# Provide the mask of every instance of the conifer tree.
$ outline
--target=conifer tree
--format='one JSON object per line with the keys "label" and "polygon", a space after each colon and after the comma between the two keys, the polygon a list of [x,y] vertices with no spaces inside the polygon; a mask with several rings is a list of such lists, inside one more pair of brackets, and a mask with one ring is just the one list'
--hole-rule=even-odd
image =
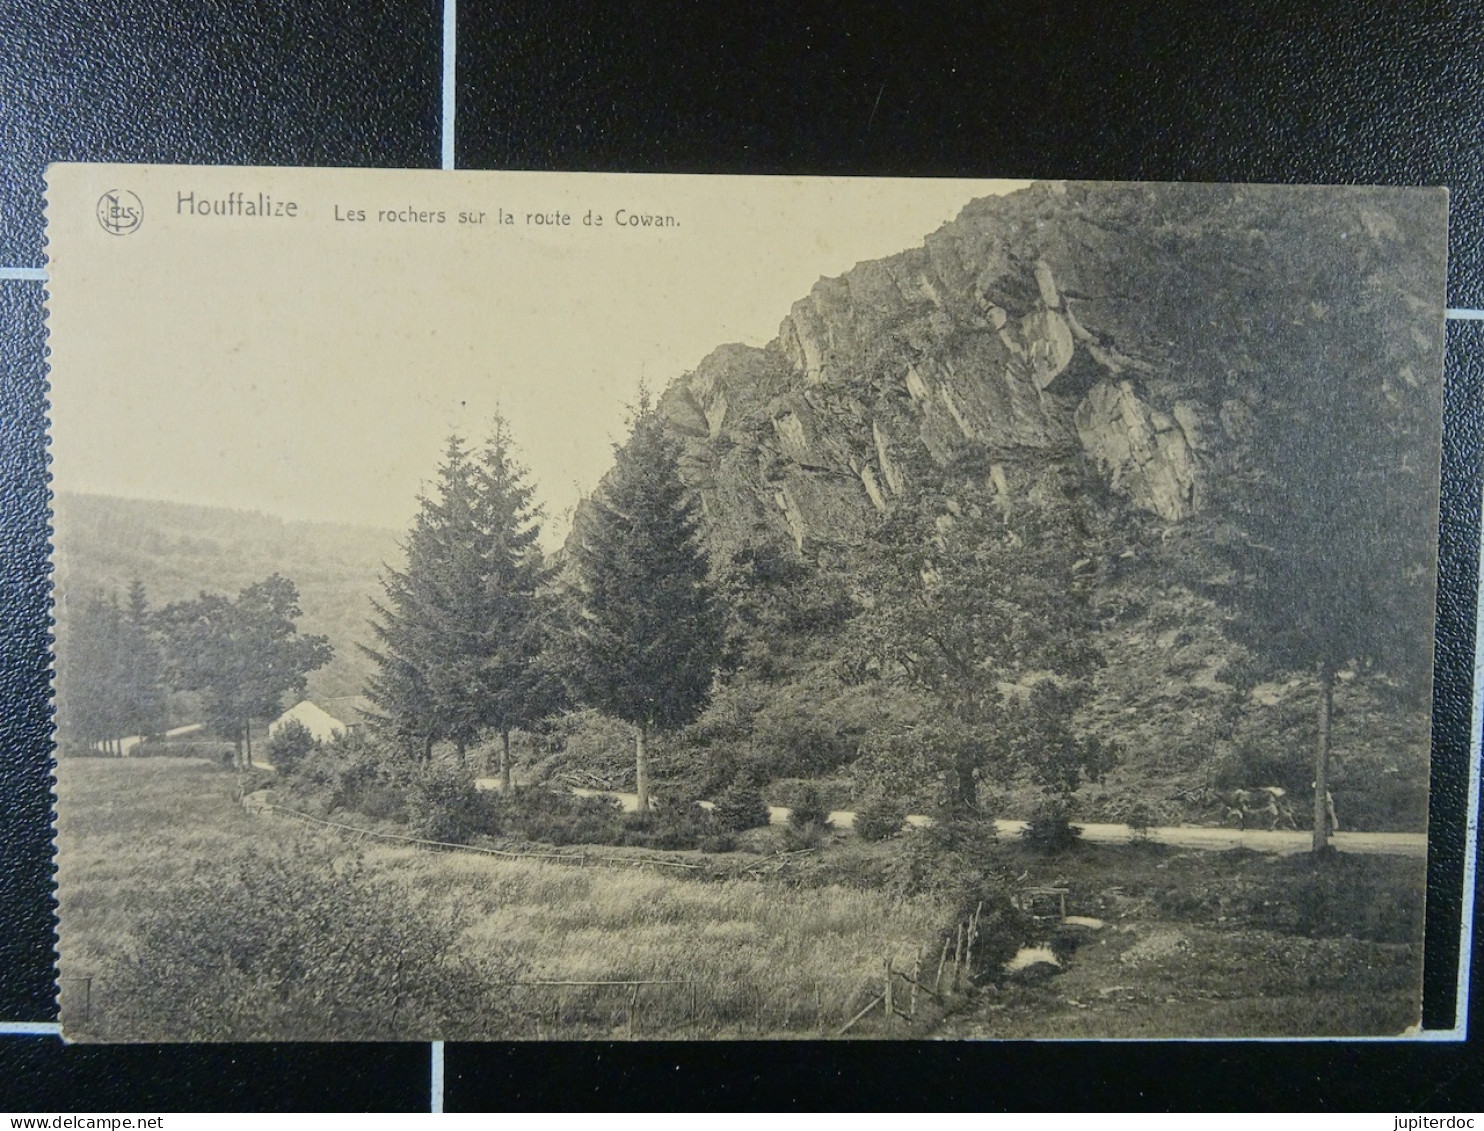
{"label": "conifer tree", "polygon": [[88,746],[102,746],[112,753],[122,753],[121,738],[155,734],[163,728],[165,715],[165,690],[162,657],[142,584],[136,580],[131,587],[128,608],[121,608],[116,597],[93,596],[81,602],[67,621],[58,650],[58,689],[62,725],[70,737]]}
{"label": "conifer tree", "polygon": [[127,655],[123,648],[124,618],[116,600],[94,595],[81,602],[64,618],[59,638],[57,670],[58,719],[62,732],[83,747],[100,747],[113,754],[115,740],[125,734],[124,709],[117,692],[127,669]]}
{"label": "conifer tree", "polygon": [[511,786],[510,732],[536,722],[554,707],[556,680],[548,674],[541,655],[548,611],[547,574],[539,546],[540,514],[523,469],[514,461],[507,425],[499,418],[484,450],[472,454],[458,436],[450,439],[435,489],[423,502],[406,541],[407,568],[384,572],[385,602],[377,602],[373,630],[381,647],[367,650],[379,668],[367,690],[387,727],[430,759],[433,743],[448,739],[462,751],[488,729],[502,736],[501,773],[503,787]]}
{"label": "conifer tree", "polygon": [[636,771],[640,810],[647,811],[650,801],[646,743],[651,731],[675,729],[695,719],[709,702],[714,676],[721,659],[725,626],[723,611],[708,580],[708,558],[699,541],[696,505],[679,477],[677,449],[644,394],[627,444],[616,447],[616,465],[601,487],[573,538],[578,610],[573,634],[572,677],[582,701],[635,726]]}
{"label": "conifer tree", "polygon": [[121,688],[125,703],[125,732],[147,737],[164,729],[166,714],[166,691],[163,653],[142,580],[135,579],[130,587],[128,605],[123,614],[123,645],[128,661]]}

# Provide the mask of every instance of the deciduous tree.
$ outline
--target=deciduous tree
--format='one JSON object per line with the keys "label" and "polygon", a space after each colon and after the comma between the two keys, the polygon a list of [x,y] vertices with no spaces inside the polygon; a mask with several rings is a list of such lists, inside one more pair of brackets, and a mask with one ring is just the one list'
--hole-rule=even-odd
{"label": "deciduous tree", "polygon": [[165,634],[169,667],[176,687],[202,693],[208,725],[219,735],[237,746],[239,756],[251,761],[251,720],[279,714],[285,694],[303,694],[307,674],[327,664],[334,654],[324,635],[299,635],[295,622],[301,614],[296,585],[277,573],[242,590],[235,600],[221,595],[202,593],[196,600],[167,606],[158,616]]}

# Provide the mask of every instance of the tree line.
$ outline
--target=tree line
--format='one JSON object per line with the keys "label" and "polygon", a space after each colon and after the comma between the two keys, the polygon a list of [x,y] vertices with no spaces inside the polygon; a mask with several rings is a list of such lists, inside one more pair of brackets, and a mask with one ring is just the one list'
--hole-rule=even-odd
{"label": "tree line", "polygon": [[251,760],[252,721],[277,715],[285,696],[303,694],[309,673],[328,663],[334,654],[325,636],[299,634],[295,623],[301,612],[294,582],[276,574],[242,589],[235,598],[202,592],[198,598],[151,610],[143,582],[135,580],[123,605],[115,595],[90,594],[66,609],[57,669],[60,738],[64,746],[123,754],[123,738],[159,736],[167,727],[171,693],[188,692],[197,695],[203,722],[219,737],[234,744],[237,761]]}

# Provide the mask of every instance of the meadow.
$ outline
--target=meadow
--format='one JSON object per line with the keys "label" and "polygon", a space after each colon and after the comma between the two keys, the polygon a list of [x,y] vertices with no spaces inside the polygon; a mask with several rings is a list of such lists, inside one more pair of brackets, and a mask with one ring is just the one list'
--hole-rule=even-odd
{"label": "meadow", "polygon": [[[116,1041],[206,1039],[510,1039],[544,1037],[810,1037],[832,1033],[874,992],[885,957],[908,966],[938,927],[934,903],[837,885],[797,889],[741,877],[705,882],[631,869],[569,867],[350,841],[277,816],[248,814],[234,798],[235,775],[194,759],[64,760],[58,765],[60,949],[64,1027],[70,1039]],[[646,985],[551,985],[564,982],[655,983]]]}
{"label": "meadow", "polygon": [[[63,1023],[69,1039],[100,1041],[402,1039],[814,1038],[831,1036],[879,991],[886,958],[899,970],[932,965],[949,909],[929,895],[889,894],[891,868],[913,838],[873,845],[842,833],[789,872],[754,879],[736,872],[747,851],[722,857],[734,870],[689,875],[638,866],[656,853],[614,850],[633,866],[569,866],[350,838],[275,813],[248,813],[237,799],[238,777],[218,764],[192,758],[65,759],[58,765],[60,958]],[[998,847],[999,866],[1029,883],[1067,888],[1071,914],[1098,918],[1103,928],[1075,939],[1026,937],[1055,947],[1062,966],[989,981],[962,997],[946,1020],[925,1008],[912,1034],[958,1037],[1171,1037],[1397,1033],[1417,1020],[1421,971],[1422,859],[1340,855],[1317,866],[1306,856],[1184,850],[1148,843],[1079,846],[1053,857],[1009,841]],[[853,1030],[851,1036],[882,1035],[878,1015]]]}

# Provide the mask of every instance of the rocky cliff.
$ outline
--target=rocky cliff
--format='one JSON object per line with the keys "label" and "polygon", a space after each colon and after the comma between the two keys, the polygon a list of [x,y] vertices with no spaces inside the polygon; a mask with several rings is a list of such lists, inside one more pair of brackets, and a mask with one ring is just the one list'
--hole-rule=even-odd
{"label": "rocky cliff", "polygon": [[[1258,458],[1248,441],[1263,420],[1302,404],[1320,428],[1329,406],[1365,400],[1367,427],[1394,431],[1417,468],[1435,458],[1437,420],[1416,407],[1436,402],[1441,325],[1442,199],[1388,190],[1042,183],[1011,195],[974,201],[917,247],[818,282],[790,311],[767,347],[721,346],[664,390],[657,407],[682,446],[682,475],[702,501],[707,535],[718,559],[757,546],[791,544],[801,560],[850,573],[874,524],[909,494],[953,513],[955,486],[946,480],[953,453],[973,448],[989,491],[1003,507],[1092,508],[1101,526],[1124,534],[1089,545],[1082,566],[1096,574],[1099,652],[1107,659],[1083,722],[1133,752],[1123,772],[1135,789],[1152,774],[1198,780],[1242,741],[1293,763],[1291,777],[1304,778],[1302,680],[1235,705],[1223,674],[1246,659],[1222,632],[1222,611],[1198,575],[1211,559],[1203,553],[1228,508],[1223,484]],[[1370,691],[1356,690],[1341,726],[1375,765],[1407,763],[1425,785],[1426,721],[1411,708],[1381,718]],[[807,698],[830,693],[814,672]],[[1418,506],[1430,505],[1423,473]]]}
{"label": "rocky cliff", "polygon": [[[700,492],[712,527],[729,541],[769,527],[783,531],[797,544],[854,537],[901,492],[913,447],[941,464],[953,444],[967,439],[1005,457],[992,472],[1000,491],[1032,493],[1048,463],[1088,460],[1117,498],[1172,524],[1205,509],[1229,451],[1264,404],[1264,386],[1291,366],[1282,330],[1336,319],[1325,293],[1394,259],[1406,241],[1424,238],[1394,190],[1358,190],[1339,201],[1319,190],[1194,186],[1040,184],[1007,197],[978,200],[918,247],[819,282],[785,317],[775,340],[763,349],[723,345],[665,391],[659,407],[685,447],[685,475]],[[1392,289],[1421,291],[1423,280],[1406,278]],[[1429,301],[1418,293],[1392,297],[1399,303]]]}

